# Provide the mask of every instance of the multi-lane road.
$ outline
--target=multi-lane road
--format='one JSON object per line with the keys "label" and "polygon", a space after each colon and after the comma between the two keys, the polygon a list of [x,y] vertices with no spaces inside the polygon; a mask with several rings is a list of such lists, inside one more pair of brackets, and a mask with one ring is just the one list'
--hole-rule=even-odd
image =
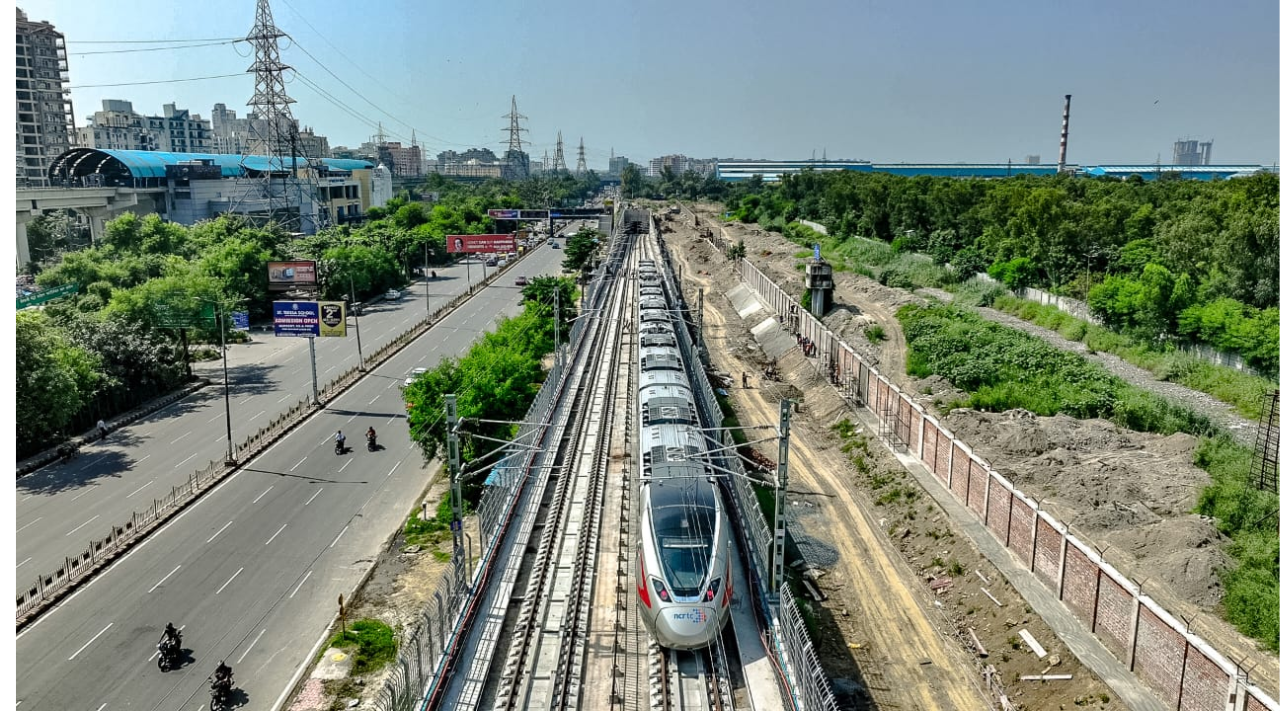
{"label": "multi-lane road", "polygon": [[[207,678],[220,659],[234,667],[242,708],[270,709],[316,650],[316,642],[334,612],[337,594],[348,591],[373,562],[379,545],[408,512],[427,480],[420,451],[408,439],[400,387],[408,370],[460,354],[500,316],[519,313],[515,275],[557,274],[563,254],[544,245],[531,252],[512,273],[477,294],[391,360],[299,426],[17,637],[17,709],[193,710],[208,706]],[[132,464],[164,459],[152,472],[161,473],[198,449],[199,465],[221,455],[221,400],[216,394],[181,412],[150,420],[149,440],[116,441],[120,474],[48,495],[31,491],[29,504],[90,491],[75,502],[80,524],[100,514],[103,525],[139,494],[114,502],[110,511],[98,504],[123,494],[114,485],[128,480],[131,493],[151,479]],[[182,627],[189,658],[182,668],[161,674],[154,661],[155,645],[166,621]],[[281,393],[301,398],[310,387],[309,371],[292,375],[295,358],[264,374],[266,402],[275,406]],[[21,536],[43,523],[70,523],[50,512],[24,510],[20,491],[19,526],[19,561],[44,549]],[[387,340],[421,314],[410,312],[375,326],[376,313],[365,317],[365,348],[379,347],[378,332]],[[332,436],[341,427],[355,448],[342,457],[334,455]],[[381,450],[369,453],[360,439],[368,426],[377,428]],[[186,414],[198,423],[188,436],[182,436]],[[327,364],[337,366],[344,352],[335,349]],[[398,302],[426,305],[417,294]],[[245,409],[265,407],[261,399],[242,404]]]}
{"label": "multi-lane road", "polygon": [[[173,486],[185,483],[190,473],[222,458],[227,449],[226,418],[220,362],[211,362],[196,370],[217,383],[83,448],[81,454],[69,464],[52,464],[17,481],[16,548],[17,588],[33,585],[38,575],[51,573],[68,557],[84,551],[90,541],[108,536],[112,525],[123,525],[133,512],[150,507],[155,499],[167,495]],[[233,440],[240,442],[284,411],[313,393],[308,343],[302,339],[261,337],[247,346],[232,346],[228,356]],[[401,299],[370,306],[358,319],[364,354],[369,355],[423,317],[427,311],[426,285],[420,282],[409,288]],[[316,369],[320,386],[357,364],[355,331],[350,328],[346,339],[320,339],[316,341]],[[438,278],[430,283],[430,307],[437,308],[466,290],[468,279],[478,285],[485,270],[477,260],[469,269],[463,265],[437,270]],[[421,364],[423,354],[401,354],[387,365],[399,372]]]}

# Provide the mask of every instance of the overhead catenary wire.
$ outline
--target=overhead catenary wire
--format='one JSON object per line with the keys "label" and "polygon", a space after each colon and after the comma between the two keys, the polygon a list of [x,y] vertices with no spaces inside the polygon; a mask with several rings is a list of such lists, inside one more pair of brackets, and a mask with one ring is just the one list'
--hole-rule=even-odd
{"label": "overhead catenary wire", "polygon": [[202,38],[180,39],[146,40],[90,40],[70,39],[66,40],[66,44],[70,45],[83,44],[163,44],[186,43],[209,42],[235,41],[244,40],[244,37],[224,37],[220,38]]}

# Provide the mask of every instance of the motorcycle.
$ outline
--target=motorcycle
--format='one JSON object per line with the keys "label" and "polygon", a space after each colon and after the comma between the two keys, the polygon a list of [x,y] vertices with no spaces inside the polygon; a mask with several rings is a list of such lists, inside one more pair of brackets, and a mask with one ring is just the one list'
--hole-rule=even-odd
{"label": "motorcycle", "polygon": [[344,454],[345,450],[344,445],[344,441],[340,440],[335,440],[335,454],[340,455]]}
{"label": "motorcycle", "polygon": [[226,709],[230,705],[232,687],[233,683],[230,677],[223,678],[219,678],[211,676],[209,679],[211,696],[210,709],[214,711]]}
{"label": "motorcycle", "polygon": [[368,451],[372,452],[377,449],[377,443],[375,437],[369,437],[367,440],[367,445]]}
{"label": "motorcycle", "polygon": [[157,666],[162,672],[166,672],[171,669],[176,668],[180,661],[180,645],[176,642],[165,636],[157,645],[158,654],[157,661]]}

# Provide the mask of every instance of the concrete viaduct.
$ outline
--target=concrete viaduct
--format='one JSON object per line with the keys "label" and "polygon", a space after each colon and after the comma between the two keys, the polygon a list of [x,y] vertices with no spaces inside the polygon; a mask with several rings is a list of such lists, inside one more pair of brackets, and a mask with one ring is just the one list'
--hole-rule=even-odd
{"label": "concrete viaduct", "polygon": [[130,210],[143,214],[162,210],[164,188],[101,187],[81,188],[48,188],[17,189],[16,215],[17,267],[21,270],[31,259],[27,235],[27,225],[36,217],[49,211],[70,209],[85,214],[89,219],[91,237],[95,243],[101,240],[108,220]]}

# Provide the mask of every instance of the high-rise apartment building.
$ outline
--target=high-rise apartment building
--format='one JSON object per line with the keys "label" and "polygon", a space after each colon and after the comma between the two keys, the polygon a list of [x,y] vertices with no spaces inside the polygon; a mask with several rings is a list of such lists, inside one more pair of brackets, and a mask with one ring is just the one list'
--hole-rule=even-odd
{"label": "high-rise apartment building", "polygon": [[71,147],[75,134],[73,109],[67,84],[69,80],[64,36],[48,22],[31,22],[21,9],[17,9],[16,40],[16,174],[18,187],[48,186],[48,169],[53,160]]}
{"label": "high-rise apartment building", "polygon": [[1174,164],[1181,166],[1198,166],[1209,165],[1213,141],[1179,140],[1174,143]]}
{"label": "high-rise apartment building", "polygon": [[103,103],[103,109],[94,113],[88,120],[87,124],[76,130],[76,145],[99,149],[140,150],[153,151],[158,149],[147,119],[134,111],[130,101],[106,99]]}
{"label": "high-rise apartment building", "polygon": [[629,165],[629,159],[625,156],[610,156],[607,175],[613,177],[619,177],[624,169]]}
{"label": "high-rise apartment building", "polygon": [[224,154],[252,154],[254,140],[256,136],[254,125],[259,121],[254,112],[249,112],[245,118],[238,118],[236,111],[230,110],[221,102],[214,105],[211,117],[211,124],[214,152]]}
{"label": "high-rise apartment building", "polygon": [[151,133],[155,138],[157,149],[166,152],[191,153],[209,153],[214,151],[215,145],[210,121],[202,119],[198,114],[192,116],[187,109],[177,109],[173,102],[163,105],[163,116],[147,116],[148,125]]}

